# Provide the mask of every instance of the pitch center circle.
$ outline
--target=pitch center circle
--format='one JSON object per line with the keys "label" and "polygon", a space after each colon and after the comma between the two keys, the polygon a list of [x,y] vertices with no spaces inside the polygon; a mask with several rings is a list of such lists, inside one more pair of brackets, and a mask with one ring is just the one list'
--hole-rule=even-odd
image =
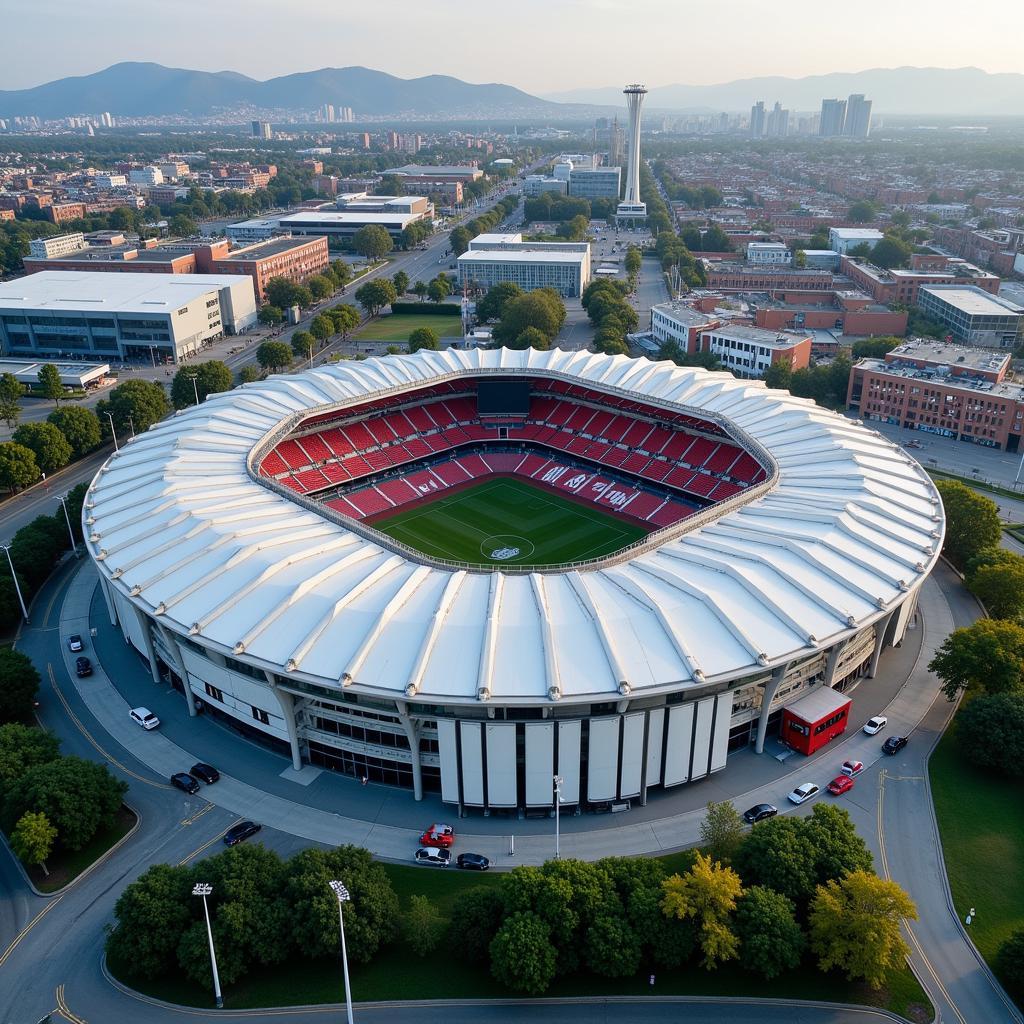
{"label": "pitch center circle", "polygon": [[533,555],[535,548],[534,544],[527,539],[518,535],[493,535],[484,539],[480,546],[481,554],[490,561],[499,563],[520,561]]}

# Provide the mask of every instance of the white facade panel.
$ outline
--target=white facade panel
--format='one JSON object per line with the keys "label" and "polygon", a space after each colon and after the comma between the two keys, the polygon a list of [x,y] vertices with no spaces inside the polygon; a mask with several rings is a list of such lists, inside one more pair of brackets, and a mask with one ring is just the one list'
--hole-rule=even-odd
{"label": "white facade panel", "polygon": [[619,797],[623,799],[640,795],[642,784],[643,750],[645,714],[642,712],[625,716],[623,722],[622,751],[619,778]]}
{"label": "white facade panel", "polygon": [[592,719],[589,727],[587,799],[592,802],[614,800],[617,795],[617,785],[620,717]]}
{"label": "white facade panel", "polygon": [[558,774],[563,778],[562,791],[562,804],[578,804],[580,800],[580,763],[581,741],[581,721],[558,722]]}
{"label": "white facade panel", "polygon": [[550,722],[526,723],[525,728],[525,806],[550,806],[553,800],[554,752],[554,723]]}
{"label": "white facade panel", "polygon": [[124,634],[129,643],[146,657],[147,651],[145,641],[137,615],[132,605],[117,589],[113,589],[114,599],[118,619]]}
{"label": "white facade panel", "polygon": [[487,777],[487,804],[491,807],[517,807],[516,724],[492,724],[488,723],[485,728],[486,742]]}
{"label": "white facade panel", "polygon": [[440,767],[442,800],[447,803],[459,804],[458,764],[456,722],[451,719],[438,719],[437,724]]}
{"label": "white facade panel", "polygon": [[696,725],[694,733],[691,774],[691,780],[700,778],[708,774],[708,768],[711,739],[712,721],[714,712],[715,698],[709,698],[696,703]]}
{"label": "white facade panel", "polygon": [[482,759],[482,733],[481,722],[461,722],[460,728],[461,766],[463,802],[468,805],[477,806],[484,806],[483,766]]}
{"label": "white facade panel", "polygon": [[733,701],[733,691],[728,691],[716,697],[715,722],[711,753],[710,771],[715,772],[725,767],[727,759],[729,734],[731,721]]}
{"label": "white facade panel", "polygon": [[664,778],[663,783],[666,787],[689,781],[689,770],[694,711],[695,704],[676,705],[669,709],[669,721],[664,762]]}
{"label": "white facade panel", "polygon": [[660,784],[662,775],[662,758],[663,748],[665,708],[656,708],[648,711],[647,742],[646,767],[646,785],[650,786]]}

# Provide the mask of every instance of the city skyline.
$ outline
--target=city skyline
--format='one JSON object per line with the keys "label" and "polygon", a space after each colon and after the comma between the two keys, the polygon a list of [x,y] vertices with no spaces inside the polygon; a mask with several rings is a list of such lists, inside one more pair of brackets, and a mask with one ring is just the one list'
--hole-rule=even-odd
{"label": "city skyline", "polygon": [[[313,68],[367,65],[404,77],[444,73],[473,82],[505,82],[537,95],[581,87],[603,87],[633,78],[639,66],[651,88],[674,84],[711,85],[736,79],[775,73],[781,66],[794,79],[829,72],[838,67],[861,69],[904,66],[977,67],[990,73],[1024,72],[1016,41],[1024,34],[1024,9],[1009,0],[995,0],[988,12],[1001,26],[993,33],[991,18],[964,22],[952,0],[929,3],[925,22],[921,0],[893,7],[876,0],[866,0],[859,19],[826,25],[815,19],[809,2],[798,0],[750,33],[735,34],[736,25],[757,25],[762,9],[749,0],[740,0],[726,10],[700,9],[702,33],[709,40],[720,34],[729,38],[729,65],[725,68],[714,45],[695,48],[682,71],[674,47],[652,52],[645,43],[624,44],[618,29],[621,19],[657,19],[665,39],[686,28],[697,8],[691,1],[672,5],[656,0],[629,5],[622,0],[601,0],[597,18],[587,17],[588,53],[601,55],[601,62],[566,58],[566,45],[578,30],[581,2],[553,8],[527,0],[515,25],[502,18],[502,46],[477,46],[472,35],[489,12],[481,10],[471,23],[444,28],[445,52],[423,46],[419,32],[389,37],[386,62],[369,57],[378,52],[380,21],[373,10],[340,10],[318,0],[304,4],[301,64],[295,60],[296,48],[279,43],[297,38],[296,22],[284,8],[261,1],[242,10],[237,2],[213,8],[187,0],[173,16],[160,10],[142,14],[125,0],[109,0],[103,33],[96,33],[94,12],[63,0],[48,0],[19,13],[20,43],[0,70],[0,89],[30,88],[56,76],[88,74],[123,60],[147,60],[211,71],[229,70],[261,79]],[[398,3],[397,19],[422,17],[422,8]],[[196,48],[192,15],[203,18],[204,44]],[[90,38],[90,47],[62,47],[60,39]],[[534,16],[544,18],[545,32],[530,32]],[[63,27],[59,40],[45,30],[57,21]],[[948,18],[957,17],[957,33],[943,31]],[[502,13],[496,4],[490,6],[495,18]],[[315,22],[317,32],[304,31]]]}

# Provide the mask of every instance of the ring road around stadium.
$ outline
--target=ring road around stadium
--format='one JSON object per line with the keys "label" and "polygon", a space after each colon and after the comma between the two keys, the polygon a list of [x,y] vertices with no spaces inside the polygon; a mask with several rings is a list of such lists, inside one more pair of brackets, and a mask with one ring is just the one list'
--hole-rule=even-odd
{"label": "ring road around stadium", "polygon": [[246,385],[159,423],[111,456],[90,487],[82,514],[109,615],[153,670],[183,692],[190,714],[202,710],[306,763],[439,795],[461,809],[551,808],[553,775],[562,776],[562,803],[588,809],[638,799],[721,770],[731,750],[762,745],[786,705],[817,687],[848,688],[874,676],[884,650],[902,639],[942,543],[942,505],[928,476],[907,454],[864,426],[758,383],[668,363],[576,352],[451,351],[344,363]]}

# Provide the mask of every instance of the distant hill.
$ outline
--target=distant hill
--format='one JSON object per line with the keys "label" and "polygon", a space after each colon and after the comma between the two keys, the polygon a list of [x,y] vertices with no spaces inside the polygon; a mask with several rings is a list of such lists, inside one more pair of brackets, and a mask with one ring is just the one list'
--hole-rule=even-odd
{"label": "distant hill", "polygon": [[[822,98],[845,98],[852,93],[863,93],[874,102],[874,113],[960,116],[993,115],[1024,115],[1024,73],[991,74],[976,68],[955,69],[902,67],[820,75],[794,79],[780,76],[753,78],[705,86],[678,84],[651,88],[645,105],[650,109],[744,111],[760,99],[770,105],[777,100],[790,110],[819,110]],[[622,105],[621,86],[578,90],[550,94],[545,98],[558,102]]]}
{"label": "distant hill", "polygon": [[206,72],[164,67],[156,63],[125,62],[86,76],[59,79],[30,89],[0,91],[0,117],[34,115],[43,118],[107,111],[114,115],[130,117],[179,114],[208,115],[220,109],[249,105],[265,110],[280,109],[314,109],[325,103],[352,107],[357,114],[387,115],[516,116],[566,115],[566,108],[502,84],[473,85],[448,76],[434,75],[408,80],[363,67],[329,68],[278,77],[262,82],[234,72]]}

